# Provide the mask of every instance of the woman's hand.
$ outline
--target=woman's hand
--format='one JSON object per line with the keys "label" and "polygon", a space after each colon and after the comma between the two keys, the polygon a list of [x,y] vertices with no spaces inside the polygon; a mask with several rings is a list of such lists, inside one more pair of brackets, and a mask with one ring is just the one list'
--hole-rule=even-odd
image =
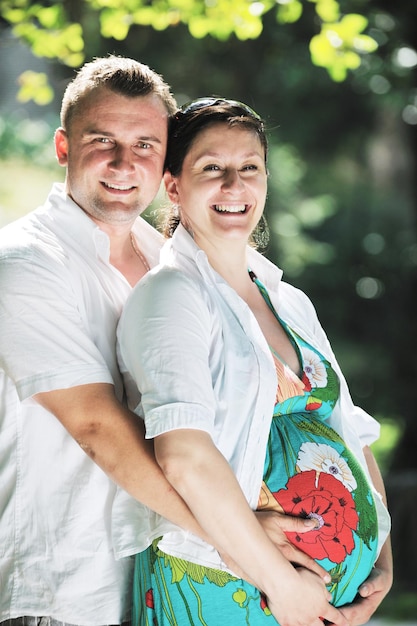
{"label": "woman's hand", "polygon": [[283,514],[276,511],[265,510],[255,512],[258,521],[270,539],[276,546],[287,560],[293,564],[303,567],[310,570],[319,576],[325,583],[329,583],[331,578],[327,571],[323,568],[311,557],[302,551],[289,541],[285,533],[292,532],[303,533],[313,531],[316,527],[315,521],[311,519],[303,519]]}
{"label": "woman's hand", "polygon": [[391,550],[389,541],[384,544],[379,557],[369,577],[361,586],[358,594],[353,603],[341,608],[343,615],[348,619],[350,626],[359,626],[367,623],[391,588],[393,580]]}
{"label": "woman's hand", "polygon": [[[357,597],[352,603],[341,608],[341,610],[348,620],[351,626],[360,626],[367,623],[389,591],[392,585],[393,579],[393,561],[390,537],[388,537],[383,546],[373,569],[367,580],[360,586]],[[374,456],[369,447],[365,446],[363,451],[365,456],[370,474],[377,491],[381,494],[384,504],[387,505],[385,490],[382,477]]]}

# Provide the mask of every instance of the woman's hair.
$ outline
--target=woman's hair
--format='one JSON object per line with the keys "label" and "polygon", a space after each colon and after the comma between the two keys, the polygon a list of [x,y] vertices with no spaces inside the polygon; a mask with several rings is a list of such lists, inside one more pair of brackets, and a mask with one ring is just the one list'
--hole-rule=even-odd
{"label": "woman's hair", "polygon": [[178,108],[174,97],[171,93],[169,87],[164,81],[162,77],[147,66],[133,59],[112,55],[96,58],[92,61],[83,65],[74,78],[68,85],[63,96],[60,115],[62,128],[68,131],[73,118],[78,112],[82,112],[83,101],[94,91],[103,87],[121,95],[132,98],[150,95],[156,95],[161,101],[170,116],[174,115]]}
{"label": "woman's hair", "polygon": [[[264,123],[260,116],[252,109],[244,103],[213,96],[198,99],[182,106],[170,120],[167,150],[165,162],[165,170],[170,172],[173,176],[177,176],[181,173],[184,160],[197,136],[210,125],[222,123],[232,127],[238,127],[256,133],[264,150],[266,164],[267,158],[268,145]],[[165,236],[171,237],[180,221],[176,206],[171,206],[167,215],[163,216],[161,228]]]}

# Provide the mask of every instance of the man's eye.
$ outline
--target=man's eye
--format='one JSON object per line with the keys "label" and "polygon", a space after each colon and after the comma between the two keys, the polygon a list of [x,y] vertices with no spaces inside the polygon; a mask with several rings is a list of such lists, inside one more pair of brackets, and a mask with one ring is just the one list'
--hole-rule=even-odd
{"label": "man's eye", "polygon": [[247,164],[249,165],[245,165],[242,169],[242,171],[255,171],[259,168],[256,165],[252,164]]}
{"label": "man's eye", "polygon": [[217,165],[213,164],[209,164],[203,168],[205,172],[206,171],[217,171],[221,168]]}
{"label": "man's eye", "polygon": [[110,139],[107,137],[96,137],[95,140],[97,143],[106,144],[111,143],[111,139]]}
{"label": "man's eye", "polygon": [[151,148],[151,144],[146,142],[139,142],[137,145],[138,148],[143,149],[149,149]]}

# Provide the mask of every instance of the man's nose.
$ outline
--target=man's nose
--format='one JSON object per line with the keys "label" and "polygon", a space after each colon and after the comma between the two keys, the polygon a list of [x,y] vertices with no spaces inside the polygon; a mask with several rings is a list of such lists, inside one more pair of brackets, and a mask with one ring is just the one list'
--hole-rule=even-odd
{"label": "man's nose", "polygon": [[133,152],[130,147],[118,145],[114,148],[113,157],[111,161],[111,166],[121,171],[132,171],[134,168],[134,160],[135,156]]}

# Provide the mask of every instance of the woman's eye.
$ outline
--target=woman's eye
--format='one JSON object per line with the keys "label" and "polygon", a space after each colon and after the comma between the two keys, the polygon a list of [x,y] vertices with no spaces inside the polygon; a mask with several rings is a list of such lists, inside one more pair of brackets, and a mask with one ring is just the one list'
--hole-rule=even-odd
{"label": "woman's eye", "polygon": [[244,171],[255,171],[259,168],[254,164],[247,164],[249,165],[245,165],[242,169]]}
{"label": "woman's eye", "polygon": [[203,168],[205,172],[206,171],[216,171],[220,169],[218,165],[213,164],[209,164]]}

